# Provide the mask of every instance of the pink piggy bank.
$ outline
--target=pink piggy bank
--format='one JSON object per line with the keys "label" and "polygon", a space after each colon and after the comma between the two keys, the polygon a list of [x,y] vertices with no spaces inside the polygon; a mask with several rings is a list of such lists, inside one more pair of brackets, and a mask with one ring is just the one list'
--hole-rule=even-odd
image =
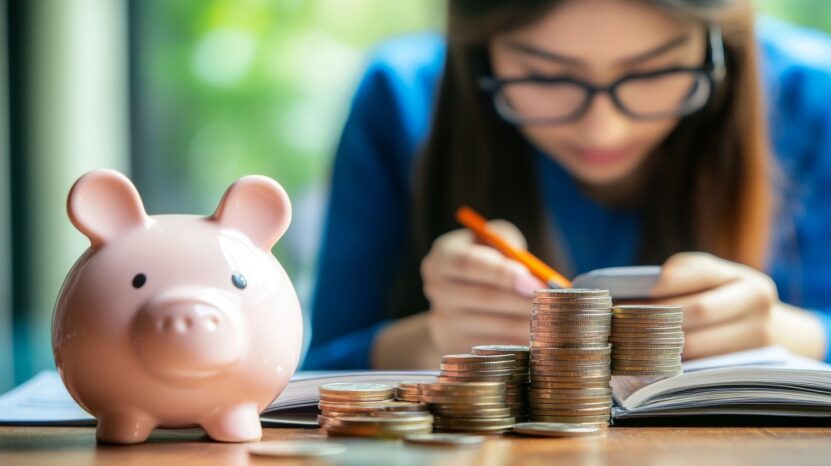
{"label": "pink piggy bank", "polygon": [[283,188],[270,178],[259,176],[242,177],[227,190],[214,214],[208,217],[189,215],[147,215],[137,190],[124,175],[110,170],[97,170],[80,177],[68,195],[68,213],[72,222],[92,243],[72,268],[58,297],[53,324],[53,348],[56,365],[69,392],[78,403],[98,419],[97,441],[123,444],[143,442],[156,427],[175,428],[201,426],[213,440],[230,442],[253,441],[261,439],[260,413],[284,389],[297,366],[301,350],[302,320],[299,303],[290,279],[270,250],[291,223],[291,205]]}

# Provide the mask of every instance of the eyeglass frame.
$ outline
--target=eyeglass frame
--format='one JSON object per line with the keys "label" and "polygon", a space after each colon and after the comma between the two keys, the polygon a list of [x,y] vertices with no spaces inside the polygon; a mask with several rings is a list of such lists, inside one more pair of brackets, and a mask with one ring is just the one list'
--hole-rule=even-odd
{"label": "eyeglass frame", "polygon": [[[616,108],[625,115],[635,120],[656,120],[683,117],[699,111],[706,106],[712,96],[713,90],[726,76],[725,51],[722,34],[719,26],[710,24],[708,28],[708,39],[709,53],[704,65],[697,67],[671,67],[643,73],[633,73],[625,75],[604,86],[598,86],[589,82],[565,76],[541,76],[537,75],[514,78],[497,78],[493,76],[480,76],[479,81],[480,89],[491,94],[495,109],[502,119],[510,123],[520,125],[551,125],[571,123],[580,119],[590,107],[596,94],[608,94]],[[655,116],[639,115],[629,110],[617,96],[617,88],[624,83],[637,79],[647,79],[678,72],[702,73],[707,79],[709,86],[709,94],[699,107],[685,111],[681,108],[678,113]],[[529,119],[517,118],[510,114],[507,101],[498,94],[503,87],[516,83],[534,83],[551,84],[566,83],[578,86],[586,90],[586,96],[582,105],[570,115],[560,118],[537,118]]]}

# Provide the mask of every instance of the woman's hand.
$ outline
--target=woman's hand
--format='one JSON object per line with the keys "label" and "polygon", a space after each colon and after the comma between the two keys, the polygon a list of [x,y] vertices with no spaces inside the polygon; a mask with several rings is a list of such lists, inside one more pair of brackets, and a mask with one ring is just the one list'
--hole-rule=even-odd
{"label": "woman's hand", "polygon": [[[473,233],[465,228],[447,233],[436,239],[429,254],[422,260],[421,269],[425,294],[431,304],[427,316],[428,328],[432,342],[441,353],[469,352],[471,346],[483,344],[514,344],[527,345],[529,340],[529,323],[533,290],[546,287],[543,283],[532,276],[523,265],[504,256],[496,249],[477,243]],[[525,239],[515,226],[505,221],[491,221],[487,225],[496,231],[515,247],[526,249]]]}
{"label": "woman's hand", "polygon": [[669,258],[663,266],[662,273],[652,293],[656,298],[652,303],[680,305],[684,307],[684,317],[685,343],[683,355],[687,360],[775,344],[780,344],[797,353],[817,358],[824,356],[825,337],[818,320],[805,311],[783,304],[779,300],[775,285],[770,277],[755,269],[702,253],[680,253]]}

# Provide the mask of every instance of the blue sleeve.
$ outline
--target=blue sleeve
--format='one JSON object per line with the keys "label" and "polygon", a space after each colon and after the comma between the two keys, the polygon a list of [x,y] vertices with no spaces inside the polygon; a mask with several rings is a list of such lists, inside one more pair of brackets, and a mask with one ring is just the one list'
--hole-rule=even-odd
{"label": "blue sleeve", "polygon": [[805,183],[805,189],[801,190],[805,198],[803,217],[797,225],[798,240],[800,245],[802,260],[805,264],[802,280],[804,284],[803,293],[804,307],[810,309],[819,319],[825,329],[826,341],[826,361],[831,363],[831,78],[827,86],[829,91],[818,97],[822,97],[825,108],[821,116],[812,127],[816,143],[815,159],[808,170],[800,176],[800,184]]}
{"label": "blue sleeve", "polygon": [[825,329],[828,343],[827,361],[831,362],[831,40],[823,34],[767,20],[762,22],[762,29],[768,31],[762,45],[767,62],[765,66],[771,116],[771,134],[781,176],[779,185],[782,197],[782,208],[774,230],[774,246],[771,275],[777,284],[782,301],[807,309],[817,316]]}
{"label": "blue sleeve", "polygon": [[319,256],[316,284],[312,302],[312,338],[304,364],[306,370],[365,369],[370,367],[371,346],[377,333],[387,322],[384,315],[407,238],[408,181],[411,156],[403,118],[399,86],[394,71],[383,62],[376,62],[370,66],[357,91],[335,156],[328,209]]}

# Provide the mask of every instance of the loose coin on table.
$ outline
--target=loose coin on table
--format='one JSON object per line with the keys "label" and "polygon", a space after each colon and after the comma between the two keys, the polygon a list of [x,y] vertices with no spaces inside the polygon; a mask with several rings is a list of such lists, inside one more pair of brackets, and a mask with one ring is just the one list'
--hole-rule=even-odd
{"label": "loose coin on table", "polygon": [[577,437],[598,435],[603,432],[603,428],[597,425],[583,424],[557,423],[533,422],[516,424],[513,429],[515,433],[532,436],[559,437]]}
{"label": "loose coin on table", "polygon": [[253,444],[248,447],[249,454],[260,456],[279,457],[310,457],[331,455],[341,453],[345,451],[346,447],[340,444],[326,441],[304,440],[299,441],[267,441]]}
{"label": "loose coin on table", "polygon": [[483,436],[449,433],[433,433],[427,434],[408,435],[403,438],[406,443],[435,446],[449,446],[454,447],[480,445],[484,440]]}

